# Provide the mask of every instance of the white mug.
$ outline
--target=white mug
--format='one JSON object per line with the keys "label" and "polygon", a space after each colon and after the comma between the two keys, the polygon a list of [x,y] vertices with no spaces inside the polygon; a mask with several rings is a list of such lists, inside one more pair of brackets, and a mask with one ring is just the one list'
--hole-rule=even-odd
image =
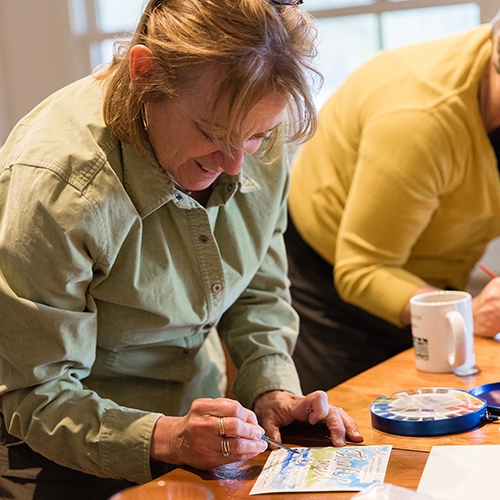
{"label": "white mug", "polygon": [[472,299],[470,293],[459,291],[437,291],[416,295],[410,299],[411,317],[411,326],[417,369],[428,372],[443,373],[452,372],[460,376],[472,375],[478,371],[475,365],[473,315],[472,310]]}

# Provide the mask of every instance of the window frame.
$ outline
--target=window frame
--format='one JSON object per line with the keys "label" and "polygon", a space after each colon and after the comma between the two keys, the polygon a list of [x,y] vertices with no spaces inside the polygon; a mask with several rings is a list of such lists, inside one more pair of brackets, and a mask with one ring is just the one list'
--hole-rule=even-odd
{"label": "window frame", "polygon": [[[379,31],[380,45],[382,45],[381,24],[380,17],[383,13],[416,9],[465,4],[476,4],[479,8],[481,24],[491,21],[499,11],[499,7],[495,0],[398,0],[376,0],[371,3],[341,7],[334,7],[322,9],[307,9],[307,0],[299,7],[308,10],[315,19],[336,18],[366,14],[376,14],[379,21]],[[86,65],[89,70],[95,70],[92,66],[91,46],[113,38],[119,40],[130,38],[131,32],[102,32],[98,26],[96,0],[69,0],[73,20],[78,18],[78,23],[72,22],[74,35],[76,40],[75,47],[77,55],[80,59],[80,68]]]}

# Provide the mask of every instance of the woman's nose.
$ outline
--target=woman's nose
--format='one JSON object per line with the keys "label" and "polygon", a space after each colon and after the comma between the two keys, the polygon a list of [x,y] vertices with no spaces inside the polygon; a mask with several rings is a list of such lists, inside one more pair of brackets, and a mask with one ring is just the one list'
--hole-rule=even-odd
{"label": "woman's nose", "polygon": [[235,149],[229,154],[222,152],[218,152],[219,157],[217,163],[224,171],[230,175],[234,175],[240,172],[244,160],[244,156],[255,153],[259,148],[263,140],[257,139],[259,140],[249,140],[245,142],[242,149]]}
{"label": "woman's nose", "polygon": [[239,173],[242,167],[244,158],[244,152],[241,150],[236,150],[230,154],[220,151],[214,153],[216,164],[225,172],[230,175],[235,175]]}

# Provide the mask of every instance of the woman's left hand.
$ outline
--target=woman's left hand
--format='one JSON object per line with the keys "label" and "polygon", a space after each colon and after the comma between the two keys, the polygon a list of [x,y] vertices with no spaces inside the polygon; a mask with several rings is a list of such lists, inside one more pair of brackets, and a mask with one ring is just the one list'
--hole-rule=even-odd
{"label": "woman's left hand", "polygon": [[271,391],[261,395],[255,400],[254,411],[258,418],[260,424],[265,430],[267,436],[281,442],[280,427],[288,425],[295,421],[308,422],[313,425],[321,422],[325,423],[330,432],[333,445],[339,447],[344,446],[347,439],[356,443],[363,442],[363,437],[359,432],[353,419],[342,409],[329,404],[327,394],[323,391],[316,391],[306,396],[297,396],[285,391]]}

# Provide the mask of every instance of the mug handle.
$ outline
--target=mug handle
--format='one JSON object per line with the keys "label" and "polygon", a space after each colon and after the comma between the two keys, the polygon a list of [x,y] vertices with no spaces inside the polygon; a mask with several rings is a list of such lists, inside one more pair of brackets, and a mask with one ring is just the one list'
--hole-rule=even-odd
{"label": "mug handle", "polygon": [[449,311],[446,315],[451,327],[453,337],[454,351],[448,355],[448,362],[453,367],[462,366],[466,361],[466,348],[465,325],[463,317],[458,311]]}

